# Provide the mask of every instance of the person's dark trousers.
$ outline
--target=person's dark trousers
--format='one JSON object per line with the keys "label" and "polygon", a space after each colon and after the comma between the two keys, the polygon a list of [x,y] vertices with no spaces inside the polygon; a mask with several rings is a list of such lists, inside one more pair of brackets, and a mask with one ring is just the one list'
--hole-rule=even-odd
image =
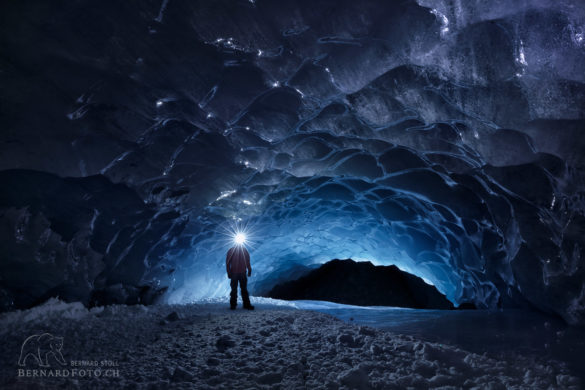
{"label": "person's dark trousers", "polygon": [[230,307],[235,308],[237,304],[237,291],[238,283],[240,284],[241,294],[244,307],[249,307],[251,306],[250,302],[249,295],[247,288],[247,280],[246,273],[235,273],[237,274],[232,274],[231,279]]}

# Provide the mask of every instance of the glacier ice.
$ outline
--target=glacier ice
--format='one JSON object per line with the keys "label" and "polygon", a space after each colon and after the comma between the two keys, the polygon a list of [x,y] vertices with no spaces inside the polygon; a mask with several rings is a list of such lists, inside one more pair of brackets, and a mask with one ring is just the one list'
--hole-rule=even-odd
{"label": "glacier ice", "polygon": [[161,294],[171,303],[224,295],[228,289],[222,265],[234,225],[247,225],[254,272],[250,290],[291,271],[291,266],[308,267],[336,258],[351,258],[398,266],[430,281],[454,302],[473,301],[480,307],[508,307],[527,303],[559,315],[571,323],[585,323],[585,219],[584,174],[585,85],[583,39],[585,9],[579,1],[530,0],[513,4],[504,2],[425,0],[397,2],[360,1],[204,2],[166,1],[131,5],[106,2],[97,9],[86,4],[6,5],[7,31],[27,31],[21,34],[1,34],[1,43],[11,62],[0,61],[3,103],[0,166],[3,185],[0,195],[1,274],[0,299],[2,308],[29,306],[52,295],[88,303],[95,299],[125,303],[154,299]]}

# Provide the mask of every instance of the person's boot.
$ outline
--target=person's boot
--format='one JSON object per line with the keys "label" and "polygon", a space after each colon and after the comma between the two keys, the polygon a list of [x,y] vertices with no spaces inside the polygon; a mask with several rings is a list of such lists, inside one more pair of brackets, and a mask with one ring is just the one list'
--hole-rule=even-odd
{"label": "person's boot", "polygon": [[244,309],[250,310],[254,310],[254,306],[250,304],[248,304],[244,306]]}
{"label": "person's boot", "polygon": [[236,308],[236,306],[234,305],[230,305],[230,310],[235,310]]}

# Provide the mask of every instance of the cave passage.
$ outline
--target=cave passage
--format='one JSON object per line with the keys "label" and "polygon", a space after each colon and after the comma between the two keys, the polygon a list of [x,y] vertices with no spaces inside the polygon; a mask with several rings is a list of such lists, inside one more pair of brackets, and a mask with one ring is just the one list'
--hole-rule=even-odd
{"label": "cave passage", "polygon": [[0,134],[0,307],[3,311],[30,307],[53,297],[95,305],[114,303],[188,302],[227,295],[225,256],[235,232],[245,231],[254,271],[249,283],[252,294],[335,258],[369,261],[376,265],[393,265],[429,281],[455,305],[466,302],[488,309],[530,306],[561,317],[570,324],[585,324],[585,72],[585,5],[578,1],[531,0],[522,2],[425,0],[393,2],[363,1],[192,1],[84,2],[4,2],[0,26],[0,110],[2,130]]}

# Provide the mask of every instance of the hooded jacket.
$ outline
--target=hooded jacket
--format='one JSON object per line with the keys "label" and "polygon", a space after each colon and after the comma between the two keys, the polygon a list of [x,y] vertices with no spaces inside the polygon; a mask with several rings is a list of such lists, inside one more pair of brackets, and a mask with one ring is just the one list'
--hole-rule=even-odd
{"label": "hooded jacket", "polygon": [[239,273],[245,273],[246,269],[251,273],[250,257],[249,253],[244,246],[234,246],[228,250],[226,257],[226,270],[228,275]]}

